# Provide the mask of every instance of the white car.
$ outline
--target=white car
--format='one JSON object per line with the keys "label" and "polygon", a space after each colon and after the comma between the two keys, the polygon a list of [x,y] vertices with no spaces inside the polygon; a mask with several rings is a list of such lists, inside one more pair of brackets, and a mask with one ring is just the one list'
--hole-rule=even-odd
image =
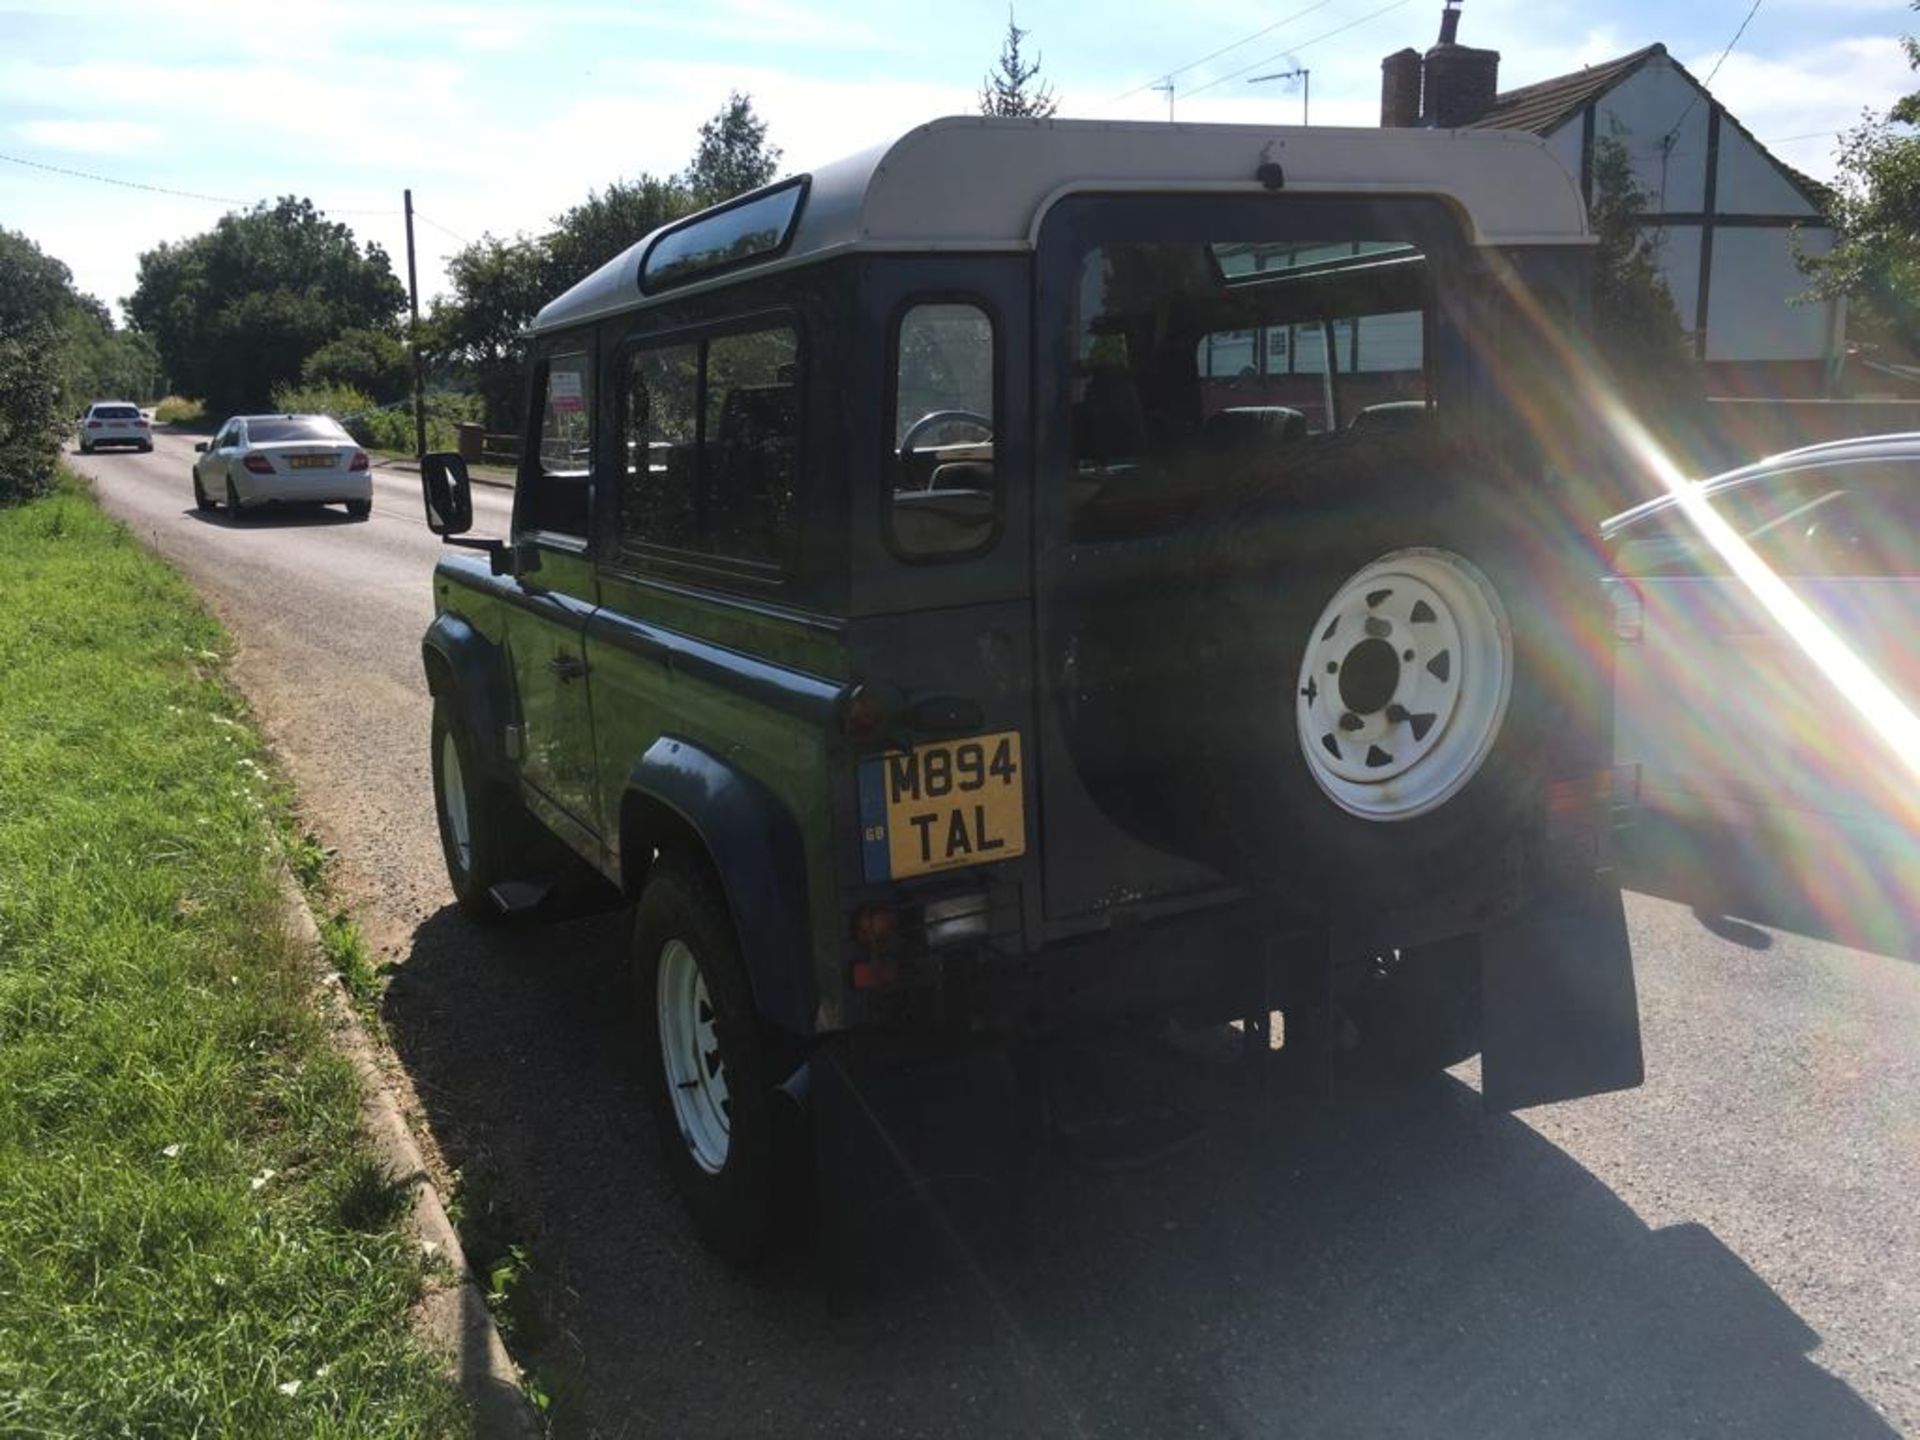
{"label": "white car", "polygon": [[146,453],[153,449],[150,422],[136,404],[120,401],[95,401],[81,417],[77,426],[77,442],[79,451],[83,456],[108,445],[131,445]]}
{"label": "white car", "polygon": [[207,512],[224,503],[233,522],[241,521],[248,511],[271,503],[342,503],[350,516],[362,520],[370,514],[373,490],[369,457],[337,421],[325,415],[263,415],[231,417],[210,441],[197,444],[192,476],[195,508]]}
{"label": "white car", "polygon": [[1616,760],[1640,767],[1641,806],[1652,816],[1707,823],[1726,834],[1788,841],[1806,863],[1827,871],[1845,855],[1907,851],[1920,834],[1920,647],[1920,435],[1897,434],[1799,449],[1695,484],[1696,492],[1785,589],[1712,543],[1673,496],[1663,496],[1605,522],[1601,535],[1612,560],[1616,646]]}

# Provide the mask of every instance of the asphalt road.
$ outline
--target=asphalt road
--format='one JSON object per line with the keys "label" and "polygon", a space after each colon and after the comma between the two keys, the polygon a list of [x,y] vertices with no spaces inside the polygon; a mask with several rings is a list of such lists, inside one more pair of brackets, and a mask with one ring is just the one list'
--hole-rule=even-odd
{"label": "asphalt road", "polygon": [[[236,636],[237,670],[321,834],[341,851],[343,885],[377,944],[399,965],[385,1007],[408,1087],[446,1164],[484,1178],[497,1226],[529,1247],[537,1283],[518,1338],[553,1391],[561,1436],[945,1435],[1865,1436],[1920,1431],[1920,971],[1903,934],[1835,944],[1848,919],[1823,906],[1817,877],[1787,906],[1779,877],[1756,877],[1709,848],[1681,846],[1645,867],[1645,882],[1676,898],[1630,895],[1650,1079],[1640,1091],[1502,1117],[1480,1114],[1471,1066],[1409,1092],[1259,1097],[1225,1106],[1193,1149],[1146,1170],[1099,1176],[1051,1166],[1035,1177],[1023,1242],[919,1260],[900,1281],[849,1304],[805,1254],[758,1276],[737,1274],[703,1253],[656,1169],[628,1033],[619,917],[500,932],[473,928],[447,902],[432,820],[418,651],[434,554],[411,475],[381,473],[371,522],[297,515],[233,526],[190,510],[187,439],[162,432],[155,453],[75,459],[112,511],[185,571]],[[481,494],[481,525],[505,527],[506,495]]]}

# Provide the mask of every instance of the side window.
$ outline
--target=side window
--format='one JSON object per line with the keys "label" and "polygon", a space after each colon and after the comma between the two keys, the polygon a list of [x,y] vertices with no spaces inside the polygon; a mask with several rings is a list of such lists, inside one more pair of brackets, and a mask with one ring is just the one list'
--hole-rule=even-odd
{"label": "side window", "polygon": [[697,506],[699,348],[698,343],[638,351],[630,359],[627,371],[625,450],[627,466],[620,497],[619,524],[622,541],[685,550],[697,549],[699,529]]}
{"label": "side window", "polygon": [[628,361],[624,401],[626,465],[619,507],[620,540],[628,548],[672,550],[760,566],[784,567],[794,547],[800,438],[798,333],[786,325],[637,350]]}
{"label": "side window", "polygon": [[998,507],[998,484],[995,465],[995,340],[992,320],[979,306],[963,303],[930,303],[913,306],[901,318],[896,339],[891,505],[888,512],[889,541],[898,552],[911,559],[951,559],[976,554],[992,542]]}
{"label": "side window", "polygon": [[590,532],[592,416],[590,363],[585,353],[553,356],[544,367],[538,439],[531,474],[523,474],[522,483],[531,487],[522,502],[521,527],[584,540]]}

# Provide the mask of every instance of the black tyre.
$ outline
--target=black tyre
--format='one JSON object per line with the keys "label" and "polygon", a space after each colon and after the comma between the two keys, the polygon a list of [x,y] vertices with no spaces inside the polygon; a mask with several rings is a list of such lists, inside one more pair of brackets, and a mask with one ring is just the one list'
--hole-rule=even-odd
{"label": "black tyre", "polygon": [[1418,1079],[1464,1061],[1481,1049],[1481,948],[1478,936],[1464,936],[1379,957],[1362,986],[1344,1005],[1357,1033],[1359,1057],[1373,1073],[1397,1080]]}
{"label": "black tyre", "polygon": [[79,453],[84,456],[89,456],[93,454],[93,446],[85,441],[81,441],[79,448]]}
{"label": "black tyre", "polygon": [[445,701],[435,698],[431,732],[431,764],[437,823],[450,885],[461,908],[478,921],[498,922],[503,913],[489,893],[495,884],[524,877],[514,873],[513,861],[521,843],[516,827],[532,824],[523,807],[501,784],[485,775],[466,727],[450,714]]}
{"label": "black tyre", "polygon": [[369,518],[372,510],[371,500],[350,500],[345,502],[345,510],[349,517],[356,520],[364,520]]}
{"label": "black tyre", "polygon": [[225,502],[230,523],[237,524],[242,523],[246,518],[246,513],[231,477],[225,481]]}
{"label": "black tyre", "polygon": [[151,441],[141,442],[139,448],[142,453],[151,453],[154,447]]}
{"label": "black tyre", "polygon": [[765,1254],[785,1212],[797,1204],[792,1147],[784,1142],[772,1086],[785,1076],[772,1074],[772,1050],[755,1010],[729,910],[705,868],[668,853],[655,861],[641,896],[635,922],[632,974],[645,1085],[668,1169],[704,1243],[732,1260],[748,1264]]}

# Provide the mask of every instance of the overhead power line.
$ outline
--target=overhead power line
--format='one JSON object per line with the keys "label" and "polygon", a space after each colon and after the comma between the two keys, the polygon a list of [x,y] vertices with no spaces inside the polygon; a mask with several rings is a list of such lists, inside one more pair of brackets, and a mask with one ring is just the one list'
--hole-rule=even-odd
{"label": "overhead power line", "polygon": [[1663,145],[1669,145],[1678,134],[1683,124],[1697,104],[1702,93],[1710,89],[1712,82],[1739,41],[1760,7],[1763,0],[1755,0],[1704,80],[1663,140]]}
{"label": "overhead power line", "polygon": [[1404,7],[1411,0],[1393,0],[1389,4],[1315,37],[1296,47],[1273,54],[1228,73],[1186,92],[1187,99],[1269,64],[1286,60],[1303,52],[1313,46]]}
{"label": "overhead power line", "polygon": [[1163,73],[1154,79],[1113,97],[1108,103],[1116,103],[1151,88],[1163,88],[1174,78],[1233,50],[1245,45],[1330,4],[1333,0],[1317,0],[1314,4],[1248,34],[1193,61]]}
{"label": "overhead power line", "polygon": [[[214,195],[124,179],[51,164],[1,152],[0,160],[52,174],[121,188],[227,206],[248,206],[265,202],[259,197],[252,199]],[[319,206],[328,215],[396,215],[401,212],[391,208],[360,208]]]}

